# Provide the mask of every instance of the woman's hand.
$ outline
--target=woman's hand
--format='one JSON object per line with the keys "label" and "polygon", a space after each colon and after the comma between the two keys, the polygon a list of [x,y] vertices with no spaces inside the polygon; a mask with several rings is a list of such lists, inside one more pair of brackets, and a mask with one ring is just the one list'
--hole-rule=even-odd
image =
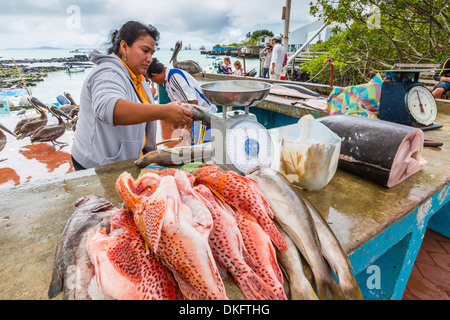
{"label": "woman's hand", "polygon": [[189,110],[182,107],[180,102],[172,102],[165,105],[165,110],[163,120],[170,123],[175,127],[181,127],[188,126],[188,127],[192,126],[192,114]]}

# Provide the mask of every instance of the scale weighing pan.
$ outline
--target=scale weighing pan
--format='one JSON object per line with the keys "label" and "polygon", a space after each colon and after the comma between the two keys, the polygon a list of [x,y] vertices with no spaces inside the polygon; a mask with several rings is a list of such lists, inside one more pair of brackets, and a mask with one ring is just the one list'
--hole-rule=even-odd
{"label": "scale weighing pan", "polygon": [[208,100],[213,103],[225,107],[232,106],[247,107],[256,106],[256,104],[265,99],[273,85],[268,83],[249,80],[231,80],[229,81],[219,81],[200,84],[200,87]]}
{"label": "scale weighing pan", "polygon": [[[211,139],[213,147],[212,158],[213,162],[227,168],[241,173],[245,173],[258,166],[263,167],[269,167],[273,156],[273,147],[270,135],[265,127],[258,122],[256,116],[249,112],[249,107],[255,106],[267,97],[272,86],[271,84],[263,82],[248,80],[230,80],[205,83],[200,86],[206,98],[214,104],[222,106],[223,110],[222,113],[216,113],[211,116]],[[241,110],[228,111],[228,107],[245,107],[245,112]]]}

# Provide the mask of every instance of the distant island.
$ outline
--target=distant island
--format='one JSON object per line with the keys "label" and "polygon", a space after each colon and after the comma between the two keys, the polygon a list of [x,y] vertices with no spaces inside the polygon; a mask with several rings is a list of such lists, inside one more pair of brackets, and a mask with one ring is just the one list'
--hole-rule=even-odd
{"label": "distant island", "polygon": [[18,48],[8,48],[4,50],[60,50],[64,49],[64,48],[48,46],[41,46],[39,47]]}

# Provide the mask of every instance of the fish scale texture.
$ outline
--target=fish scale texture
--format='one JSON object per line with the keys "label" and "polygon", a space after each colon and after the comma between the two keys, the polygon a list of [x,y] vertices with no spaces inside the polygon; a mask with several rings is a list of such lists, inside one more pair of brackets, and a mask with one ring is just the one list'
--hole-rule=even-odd
{"label": "fish scale texture", "polygon": [[257,188],[252,180],[241,176],[236,173],[229,171],[223,171],[211,172],[206,168],[195,171],[196,177],[195,184],[203,184],[209,187],[219,198],[228,203],[243,214],[255,217],[260,225],[280,251],[282,253],[288,250],[287,245],[272,220],[273,214],[267,202]]}

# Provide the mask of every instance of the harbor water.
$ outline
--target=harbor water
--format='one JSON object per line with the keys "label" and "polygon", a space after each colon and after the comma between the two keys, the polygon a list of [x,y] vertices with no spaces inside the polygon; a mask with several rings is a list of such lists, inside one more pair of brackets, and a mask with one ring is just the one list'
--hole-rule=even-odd
{"label": "harbor water", "polygon": [[[48,73],[48,76],[44,78],[44,81],[36,83],[36,86],[30,88],[33,95],[46,104],[57,103],[56,97],[63,94],[64,91],[69,92],[78,104],[80,98],[81,90],[85,77],[93,70],[87,67],[84,72],[74,73],[69,74],[64,71],[59,71]],[[81,54],[71,52],[71,50],[55,49],[49,49],[45,50],[0,50],[0,60],[7,60],[12,58],[16,60],[29,59],[46,59],[72,57],[76,54]],[[178,60],[192,60],[198,62],[203,69],[211,65],[214,59],[204,54],[201,54],[199,49],[193,49],[191,50],[181,50],[178,55]],[[162,49],[155,52],[153,56],[166,66],[171,66],[169,62],[173,52],[169,49]],[[247,72],[253,69],[257,71],[257,76],[259,76],[260,63],[259,59],[245,59],[246,67]],[[13,104],[17,105],[21,97],[13,97],[10,99]],[[242,67],[244,62],[242,58],[231,57],[232,64],[237,60],[241,61]],[[216,58],[223,59],[224,56],[216,56]],[[103,49],[98,51],[104,52]]]}
{"label": "harbor water", "polygon": [[[0,189],[18,185],[23,183],[60,176],[74,171],[71,161],[70,153],[74,135],[74,131],[66,130],[65,134],[57,140],[62,145],[54,145],[50,142],[38,143],[31,143],[29,136],[19,141],[6,132],[7,143],[4,149],[0,151]],[[66,92],[70,93],[76,103],[79,103],[82,86],[86,77],[94,69],[86,68],[84,72],[74,73],[69,74],[64,71],[51,72],[33,87],[29,87],[33,96],[46,104],[58,103],[56,97]],[[17,60],[45,59],[71,57],[75,54],[67,50],[0,50],[0,60],[7,60],[13,58]],[[17,111],[13,111],[9,114],[0,115],[0,123],[12,131],[21,119],[38,116],[34,110],[27,110],[26,115],[19,115]],[[178,60],[193,60],[198,62],[201,67],[208,67],[214,59],[208,58],[204,55],[200,54],[200,50],[182,50],[178,55]],[[168,67],[173,51],[160,49],[153,56]],[[246,59],[246,70],[254,69],[259,73],[259,59]],[[8,97],[14,105],[18,105],[21,97]],[[57,124],[57,119],[48,113],[49,124]],[[231,57],[232,63],[238,59]],[[223,55],[216,57],[223,59]],[[240,58],[241,64],[244,59]]]}

